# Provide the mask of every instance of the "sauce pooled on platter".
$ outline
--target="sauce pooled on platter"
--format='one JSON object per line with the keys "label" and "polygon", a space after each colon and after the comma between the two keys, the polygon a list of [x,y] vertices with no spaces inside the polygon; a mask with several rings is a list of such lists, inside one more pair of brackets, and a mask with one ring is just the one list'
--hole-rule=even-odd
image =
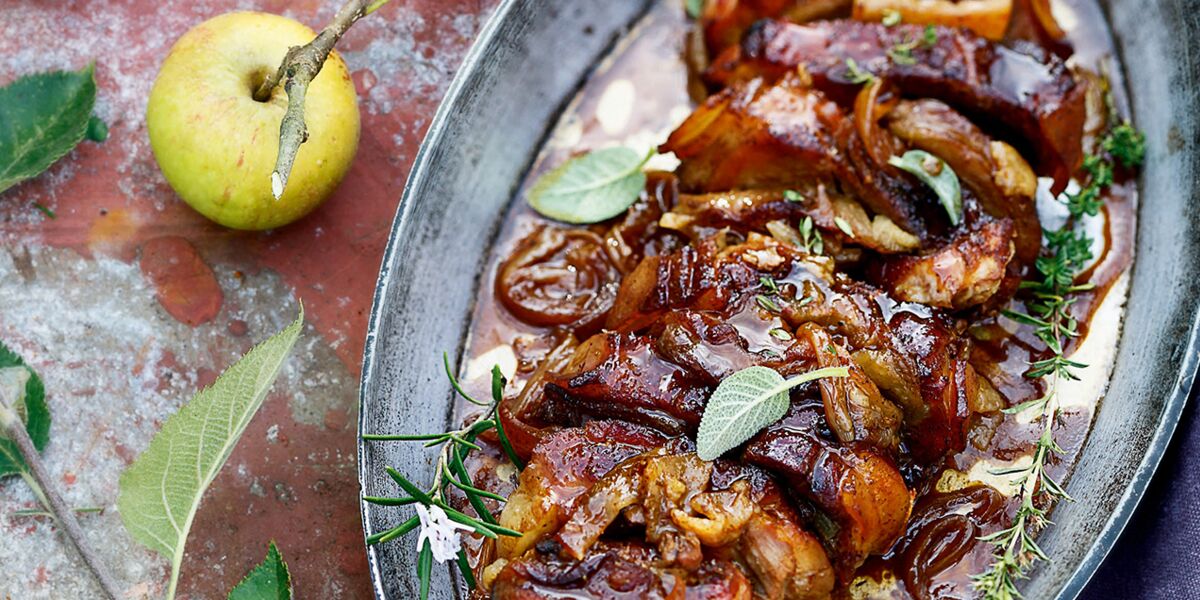
{"label": "sauce pooled on platter", "polygon": [[[1027,414],[1001,411],[1045,394],[1045,378],[1026,377],[1030,364],[1053,356],[1034,328],[1005,316],[1001,310],[1029,311],[1021,285],[1046,253],[1042,234],[1068,219],[1055,193],[1076,193],[1088,172],[1083,162],[1124,105],[1118,67],[1099,8],[1084,0],[932,1],[924,16],[907,7],[900,23],[886,9],[906,3],[868,0],[710,0],[694,22],[673,2],[659,3],[621,40],[569,105],[525,184],[580,151],[617,144],[639,149],[658,146],[643,193],[625,213],[599,224],[570,226],[540,216],[523,201],[512,204],[482,281],[462,382],[485,396],[493,363],[510,378],[499,416],[526,469],[519,472],[487,436],[466,464],[477,486],[509,498],[488,506],[522,537],[467,541],[481,598],[970,598],[978,595],[970,579],[991,564],[995,547],[978,539],[1009,526],[1019,505],[1011,478],[992,471],[1029,463],[1043,427]],[[1132,257],[1136,194],[1132,171],[1117,167],[1098,214],[1085,220],[1094,258],[1074,282],[1091,284],[1068,307],[1081,335],[1067,339],[1062,355],[1088,363],[1081,380],[1058,385],[1061,410],[1052,434],[1063,451],[1046,463],[1046,474],[1060,482],[1070,473],[1111,367]],[[767,366],[786,378],[824,367],[845,367],[850,375],[793,387],[786,415],[714,462],[696,456],[696,432],[708,400],[723,379],[750,366]],[[913,149],[937,155],[962,181],[961,221],[952,221],[932,189],[888,160]]]}

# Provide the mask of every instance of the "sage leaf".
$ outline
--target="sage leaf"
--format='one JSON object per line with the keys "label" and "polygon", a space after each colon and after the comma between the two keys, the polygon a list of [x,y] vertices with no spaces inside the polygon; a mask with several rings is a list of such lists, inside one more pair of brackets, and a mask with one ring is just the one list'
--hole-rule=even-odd
{"label": "sage leaf", "polygon": [[949,165],[936,156],[921,150],[911,150],[900,156],[892,156],[888,163],[913,175],[927,185],[936,193],[952,224],[957,225],[961,223],[963,210],[960,181]]}
{"label": "sage leaf", "polygon": [[174,598],[187,537],[202,496],[230,455],[238,440],[261,405],[300,334],[304,315],[302,306],[297,319],[282,331],[254,348],[222,373],[211,386],[198,392],[194,398],[168,419],[148,447],[120,477],[117,506],[126,528],[135,539],[169,559],[172,566],[167,598]]}
{"label": "sage leaf", "polygon": [[[26,430],[38,451],[43,450],[48,442],[51,419],[48,407],[46,403],[44,386],[39,376],[25,364],[21,358],[0,341],[0,370],[11,368],[25,368],[28,372],[29,376],[25,383],[24,395],[15,408],[25,421]],[[0,477],[27,472],[28,468],[15,443],[6,438],[0,428]]]}
{"label": "sage leaf", "polygon": [[0,193],[16,184],[39,174],[72,149],[82,140],[87,132],[96,94],[93,64],[79,71],[58,71],[25,76],[0,89],[0,159]]}
{"label": "sage leaf", "polygon": [[267,555],[263,562],[256,566],[238,585],[233,588],[228,596],[228,600],[291,600],[291,584],[289,570],[274,542],[270,542]]}
{"label": "sage leaf", "polygon": [[721,381],[706,405],[697,435],[697,455],[704,460],[713,460],[745,442],[760,431],[785,416],[790,404],[788,391],[803,383],[826,377],[847,377],[847,367],[829,367],[812,371],[786,380],[776,370],[763,366],[751,366],[733,373]]}
{"label": "sage leaf", "polygon": [[541,176],[528,193],[528,203],[539,213],[549,218],[573,224],[586,224],[604,221],[621,213],[634,203],[645,186],[646,176],[641,169],[654,152],[642,156],[629,148],[617,147],[596,150],[571,158],[553,170]]}

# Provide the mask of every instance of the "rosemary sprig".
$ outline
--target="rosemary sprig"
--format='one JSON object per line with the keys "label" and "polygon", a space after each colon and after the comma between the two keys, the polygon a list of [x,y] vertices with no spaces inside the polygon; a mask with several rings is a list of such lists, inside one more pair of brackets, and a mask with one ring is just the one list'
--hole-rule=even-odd
{"label": "rosemary sprig", "polygon": [[[488,408],[462,429],[443,433],[404,435],[367,434],[362,439],[372,441],[421,441],[428,447],[441,446],[433,482],[428,488],[423,489],[390,466],[385,471],[408,496],[382,497],[364,496],[363,501],[382,506],[405,506],[416,503],[426,511],[435,506],[449,520],[484,537],[495,539],[499,536],[521,536],[520,532],[502,527],[483,500],[505,501],[505,497],[476,487],[464,463],[469,452],[481,449],[475,442],[485,431],[494,430],[504,452],[518,469],[524,468],[503,429],[498,411],[506,381],[498,366],[492,369],[492,402],[482,402],[471,397],[462,387],[451,369],[448,356],[444,354],[443,361],[447,376],[455,392],[471,403]],[[426,523],[425,512],[419,511],[422,516],[414,516],[393,528],[367,537],[367,543],[371,545],[393,540],[420,528],[422,532],[418,554],[417,571],[420,584],[419,597],[423,600],[427,597],[435,554],[434,543],[440,533],[457,540],[453,524]],[[447,492],[452,487],[460,491],[467,499],[477,516],[472,516],[457,510],[449,504]],[[454,560],[469,587],[474,588],[475,579],[464,549],[459,547]],[[439,529],[430,533],[426,529]]]}
{"label": "rosemary sprig", "polygon": [[1065,203],[1070,216],[1060,229],[1044,231],[1047,252],[1036,260],[1037,280],[1023,282],[1021,286],[1029,295],[1026,304],[1028,312],[1003,311],[1010,319],[1033,327],[1035,334],[1052,354],[1048,358],[1032,362],[1026,376],[1032,378],[1048,378],[1046,391],[1042,396],[1006,409],[1009,414],[1035,409],[1041,431],[1029,464],[991,471],[994,475],[1011,476],[1021,502],[1010,526],[978,539],[995,545],[994,560],[986,571],[972,577],[974,586],[987,600],[1010,600],[1021,597],[1017,584],[1037,560],[1049,560],[1034,536],[1051,522],[1047,519],[1048,507],[1058,500],[1072,500],[1063,487],[1046,473],[1046,466],[1051,457],[1063,452],[1053,437],[1053,427],[1060,417],[1058,386],[1062,380],[1078,379],[1077,371],[1087,366],[1064,356],[1064,345],[1078,334],[1077,321],[1070,311],[1078,293],[1092,289],[1092,284],[1075,284],[1075,278],[1092,258],[1092,240],[1077,226],[1084,216],[1096,216],[1103,202],[1103,190],[1113,183],[1113,160],[1119,160],[1126,167],[1138,166],[1144,158],[1144,137],[1126,122],[1109,130],[1098,146],[1104,154],[1085,157],[1084,168],[1088,175],[1086,184],[1076,194],[1065,194]]}

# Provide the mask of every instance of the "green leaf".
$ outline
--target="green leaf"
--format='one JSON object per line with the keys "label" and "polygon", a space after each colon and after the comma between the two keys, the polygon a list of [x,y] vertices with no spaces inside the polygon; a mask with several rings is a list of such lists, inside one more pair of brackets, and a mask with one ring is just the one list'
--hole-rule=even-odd
{"label": "green leaf", "polygon": [[270,542],[267,555],[263,562],[257,566],[236,586],[230,592],[227,600],[291,600],[291,588],[290,575],[288,568],[275,544]]}
{"label": "green leaf", "polygon": [[889,160],[889,164],[912,174],[926,184],[936,193],[952,224],[957,226],[962,220],[962,205],[961,188],[958,177],[948,164],[930,153],[920,150],[910,150],[900,157],[892,156]]}
{"label": "green leaf", "polygon": [[[26,383],[23,401],[15,407],[25,420],[26,429],[35,446],[39,451],[43,450],[48,442],[51,419],[45,399],[44,385],[36,372],[26,366],[21,358],[0,341],[0,369],[22,367],[28,370],[29,378]],[[4,437],[0,430],[0,478],[27,471],[27,467],[15,444]]]}
{"label": "green leaf", "polygon": [[303,324],[302,306],[296,320],[282,331],[251,350],[219,376],[211,386],[202,390],[166,422],[147,448],[120,477],[118,508],[126,528],[135,539],[171,560],[172,571],[167,598],[174,597],[187,536],[202,496],[228,458],[241,435],[261,405],[300,334]]}
{"label": "green leaf", "polygon": [[596,150],[572,158],[543,176],[533,185],[528,194],[528,203],[539,213],[546,217],[573,224],[595,223],[609,219],[624,211],[636,201],[645,184],[646,177],[641,168],[654,152],[642,156],[628,148],[618,147]]}
{"label": "green leaf", "polygon": [[86,136],[88,140],[99,143],[107,140],[109,133],[106,123],[98,117],[93,115],[89,118],[87,127]]}
{"label": "green leaf", "polygon": [[363,14],[368,15],[372,13],[388,3],[391,0],[376,0],[368,5],[365,9]]}
{"label": "green leaf", "polygon": [[433,559],[432,554],[431,542],[426,540],[422,546],[418,554],[417,569],[420,585],[419,590],[419,596],[420,600],[427,600],[430,586]]}
{"label": "green leaf", "polygon": [[76,146],[85,137],[96,94],[93,64],[78,72],[58,71],[25,76],[0,89],[0,159],[0,193],[19,182],[36,176]]}
{"label": "green leaf", "polygon": [[685,0],[685,6],[688,16],[693,19],[698,19],[703,13],[704,0]]}
{"label": "green leaf", "polygon": [[762,366],[751,366],[736,372],[721,381],[708,402],[703,414],[697,436],[697,455],[704,460],[712,460],[743,443],[763,429],[785,415],[790,404],[788,390],[809,381],[825,377],[847,377],[849,370],[845,367],[831,367],[820,369],[785,380],[776,370]]}

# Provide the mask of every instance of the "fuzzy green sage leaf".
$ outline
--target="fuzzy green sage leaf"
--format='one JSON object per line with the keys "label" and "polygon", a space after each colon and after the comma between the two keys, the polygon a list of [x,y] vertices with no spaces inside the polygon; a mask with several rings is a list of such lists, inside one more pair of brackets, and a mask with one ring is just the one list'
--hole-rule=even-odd
{"label": "fuzzy green sage leaf", "polygon": [[171,560],[172,568],[167,598],[174,598],[187,537],[202,496],[230,455],[238,440],[261,405],[300,334],[303,324],[303,307],[296,320],[279,333],[252,349],[220,375],[211,386],[202,390],[187,404],[168,419],[148,447],[120,477],[117,506],[126,528],[135,539]]}
{"label": "fuzzy green sage leaf", "polygon": [[830,367],[816,370],[787,379],[773,369],[763,366],[751,366],[736,372],[722,380],[710,398],[704,411],[697,435],[697,455],[704,460],[713,460],[748,440],[764,428],[782,418],[790,405],[788,391],[797,386],[816,379],[849,376],[847,367]]}
{"label": "fuzzy green sage leaf", "polygon": [[646,182],[646,176],[642,169],[654,152],[642,155],[628,148],[618,147],[595,150],[572,158],[539,178],[528,192],[528,202],[537,212],[549,218],[573,224],[587,224],[603,221],[622,213],[636,201]]}
{"label": "fuzzy green sage leaf", "polygon": [[267,555],[263,562],[258,565],[236,586],[230,592],[227,600],[290,600],[292,596],[289,570],[274,542],[270,542]]}
{"label": "fuzzy green sage leaf", "polygon": [[888,163],[913,175],[927,185],[936,193],[952,224],[957,226],[962,220],[962,199],[960,182],[955,172],[941,159],[927,152],[920,150],[911,150],[900,156],[892,156]]}
{"label": "fuzzy green sage leaf", "polygon": [[87,132],[96,94],[93,64],[79,71],[58,71],[25,76],[0,89],[0,159],[0,192],[39,174],[75,147],[84,137]]}
{"label": "fuzzy green sage leaf", "polygon": [[[24,396],[14,408],[24,420],[27,433],[39,451],[43,450],[48,442],[51,419],[48,407],[46,403],[44,385],[36,372],[26,366],[23,359],[0,342],[0,370],[11,368],[25,368],[28,372],[29,376],[25,383]],[[3,430],[0,430],[0,477],[27,472],[28,469],[15,443],[5,438]]]}

